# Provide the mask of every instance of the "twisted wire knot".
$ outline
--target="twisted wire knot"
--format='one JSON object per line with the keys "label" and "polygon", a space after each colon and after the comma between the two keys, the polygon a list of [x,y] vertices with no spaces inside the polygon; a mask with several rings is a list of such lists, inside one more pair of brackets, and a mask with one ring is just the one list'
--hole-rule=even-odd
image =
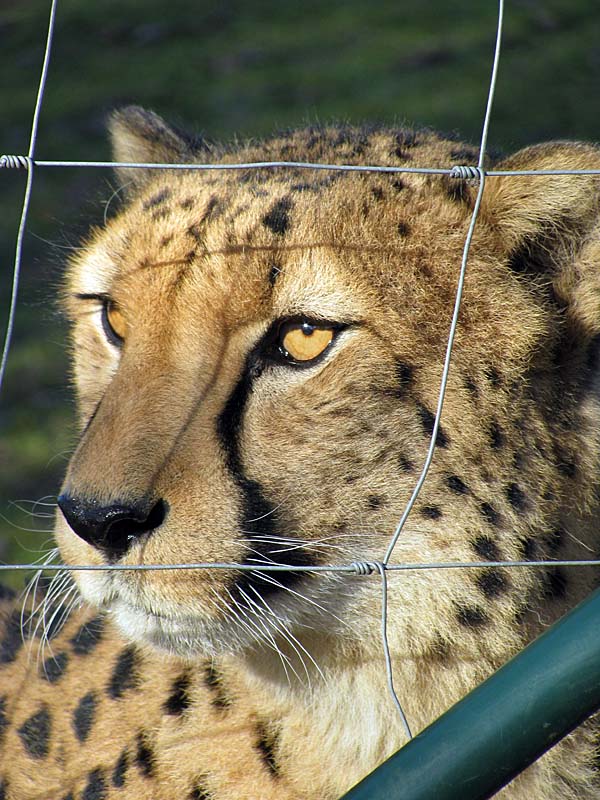
{"label": "twisted wire knot", "polygon": [[451,178],[474,181],[481,180],[481,170],[479,167],[464,165],[456,165],[451,168],[450,175]]}
{"label": "twisted wire knot", "polygon": [[31,160],[29,157],[21,155],[2,155],[0,158],[0,168],[17,169],[23,168],[27,170],[29,169]]}
{"label": "twisted wire knot", "polygon": [[385,569],[385,565],[380,562],[355,561],[350,564],[354,571],[356,575],[363,576],[369,575],[375,572],[381,573],[381,569]]}

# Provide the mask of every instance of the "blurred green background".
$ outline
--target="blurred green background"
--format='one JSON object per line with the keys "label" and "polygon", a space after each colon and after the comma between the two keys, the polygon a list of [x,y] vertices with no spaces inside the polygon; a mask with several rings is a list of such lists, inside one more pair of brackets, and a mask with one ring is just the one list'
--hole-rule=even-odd
{"label": "blurred green background", "polygon": [[[40,125],[38,159],[109,159],[103,124],[111,108],[136,101],[213,138],[260,136],[278,128],[327,121],[415,123],[458,132],[474,142],[479,137],[489,78],[497,12],[496,0],[421,0],[417,4],[390,0],[302,0],[225,0],[186,2],[182,0],[59,0],[53,53]],[[93,223],[99,221],[116,184],[107,170],[38,170],[36,175],[23,259],[21,288],[14,342],[0,399],[0,561],[34,560],[48,543],[53,503],[74,440],[64,325],[54,304],[65,258]],[[552,138],[598,139],[600,68],[600,6],[596,0],[508,0],[502,61],[489,141],[492,148],[509,151],[527,143]],[[0,0],[0,153],[26,153],[49,11],[48,0]],[[8,307],[14,245],[26,174],[6,169],[0,175],[0,334],[4,331]]]}

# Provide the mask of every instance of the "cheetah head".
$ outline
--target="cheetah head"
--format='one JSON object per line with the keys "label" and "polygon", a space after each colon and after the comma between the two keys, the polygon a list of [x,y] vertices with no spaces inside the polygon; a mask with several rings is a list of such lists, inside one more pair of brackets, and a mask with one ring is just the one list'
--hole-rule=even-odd
{"label": "cheetah head", "polygon": [[[56,532],[62,557],[72,564],[132,566],[216,562],[247,565],[248,569],[79,572],[76,577],[83,598],[110,612],[128,637],[183,655],[238,652],[278,641],[300,647],[335,641],[377,640],[377,582],[344,574],[295,572],[288,568],[380,560],[416,482],[428,449],[465,236],[477,187],[440,176],[332,172],[300,169],[167,171],[122,168],[117,173],[125,203],[70,263],[64,300],[70,317],[81,436],[62,489]],[[591,478],[597,459],[592,383],[599,319],[598,182],[592,178],[489,178],[471,250],[446,399],[432,470],[393,554],[395,563],[520,559],[525,551],[547,554],[553,545],[549,533],[560,525],[566,504],[582,519],[595,503]],[[477,154],[429,132],[322,128],[229,149],[188,138],[151,113],[133,107],[114,114],[110,128],[117,161],[220,164],[273,160],[446,167]],[[413,572],[391,575],[391,643],[403,652],[430,649],[445,631],[509,625],[523,600],[539,591],[536,575],[475,569],[468,574]],[[598,152],[589,146],[559,144],[527,149],[503,164],[506,169],[598,165]],[[283,566],[279,572],[260,571],[272,563]]]}

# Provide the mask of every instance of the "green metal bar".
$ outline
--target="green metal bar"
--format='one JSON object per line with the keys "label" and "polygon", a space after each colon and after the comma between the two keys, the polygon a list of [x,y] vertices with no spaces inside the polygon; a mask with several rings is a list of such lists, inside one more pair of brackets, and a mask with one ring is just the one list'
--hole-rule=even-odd
{"label": "green metal bar", "polygon": [[600,707],[600,590],[598,590],[396,753],[347,793],[341,800],[484,800],[498,791],[524,769]]}

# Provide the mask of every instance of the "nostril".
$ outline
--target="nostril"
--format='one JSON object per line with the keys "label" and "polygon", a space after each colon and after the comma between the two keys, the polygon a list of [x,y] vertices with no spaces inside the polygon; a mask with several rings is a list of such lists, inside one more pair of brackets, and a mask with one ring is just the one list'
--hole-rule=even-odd
{"label": "nostril", "polygon": [[167,506],[164,500],[160,499],[151,506],[146,497],[135,502],[119,502],[108,505],[102,505],[96,501],[76,498],[63,494],[58,499],[58,504],[72,530],[81,538],[106,554],[110,560],[115,560],[123,556],[142,535],[150,533],[162,524],[167,514]]}
{"label": "nostril", "polygon": [[117,537],[126,536],[132,541],[142,534],[150,532],[161,525],[166,515],[166,508],[163,500],[159,500],[153,507],[147,517],[141,518],[131,515],[126,514],[121,517],[115,517],[113,521],[109,523],[108,532],[111,537]]}

